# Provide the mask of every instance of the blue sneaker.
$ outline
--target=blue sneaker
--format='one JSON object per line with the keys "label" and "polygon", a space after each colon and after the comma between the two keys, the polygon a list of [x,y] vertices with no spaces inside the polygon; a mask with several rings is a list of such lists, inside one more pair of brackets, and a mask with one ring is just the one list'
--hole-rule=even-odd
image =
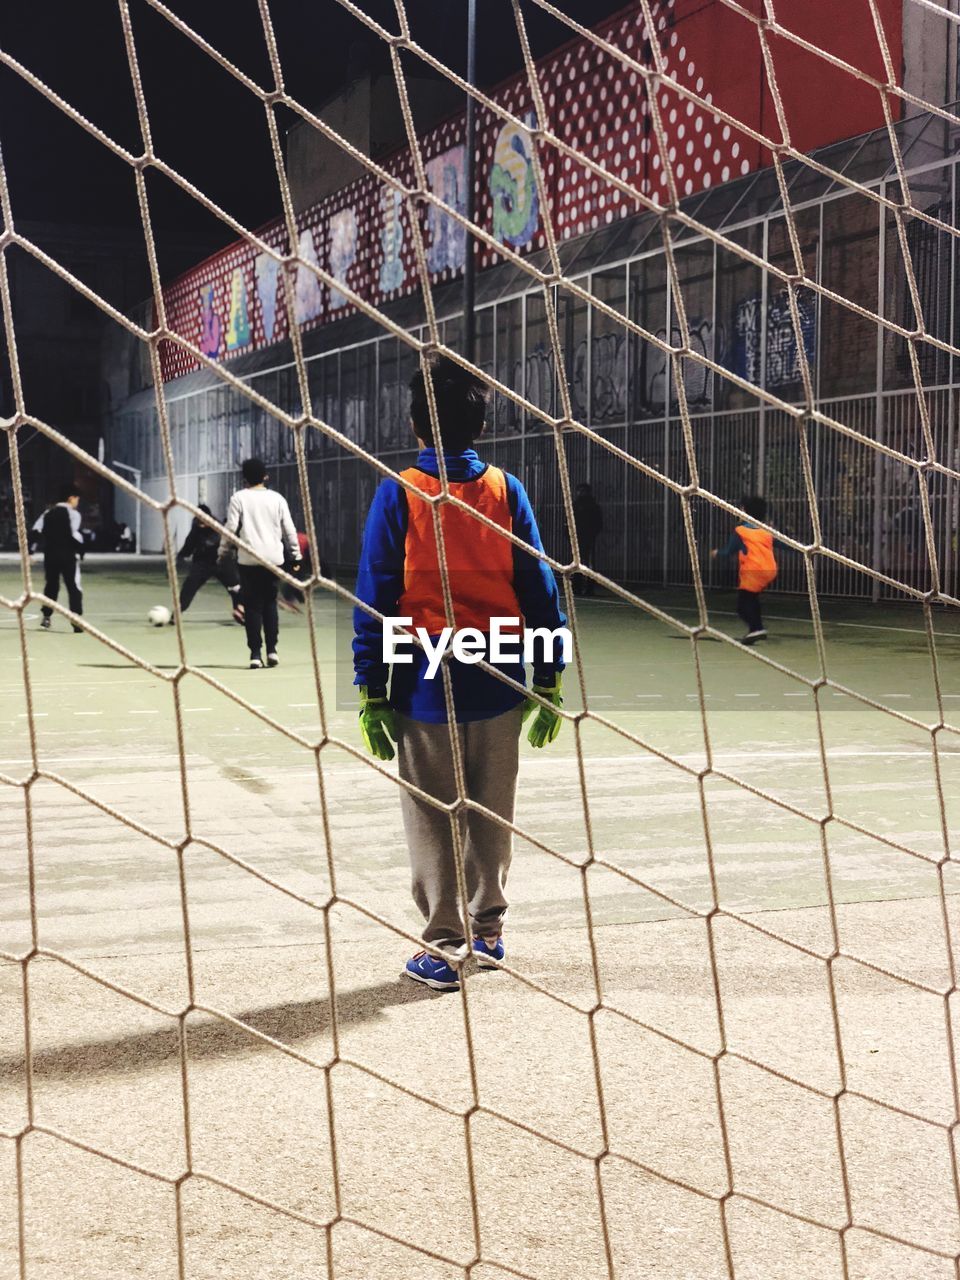
{"label": "blue sneaker", "polygon": [[405,975],[437,991],[458,990],[460,985],[458,974],[448,963],[431,955],[425,951],[421,951],[408,960],[405,967]]}
{"label": "blue sneaker", "polygon": [[486,943],[482,937],[476,936],[473,940],[473,949],[476,955],[479,968],[493,969],[497,967],[492,961],[500,961],[504,959],[505,950],[502,937],[498,937],[495,944],[492,948]]}

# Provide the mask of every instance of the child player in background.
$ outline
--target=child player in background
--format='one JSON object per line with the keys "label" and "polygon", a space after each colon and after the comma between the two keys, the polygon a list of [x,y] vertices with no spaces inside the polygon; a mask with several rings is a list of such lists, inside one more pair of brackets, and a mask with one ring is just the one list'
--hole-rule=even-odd
{"label": "child player in background", "polygon": [[[62,486],[57,503],[49,507],[34,524],[32,533],[42,539],[45,577],[44,594],[53,601],[57,600],[61,578],[67,590],[69,608],[76,615],[83,614],[83,600],[79,562],[84,556],[84,543],[79,505],[79,488],[72,482]],[[51,627],[52,606],[43,604],[41,628],[48,631]],[[73,622],[73,633],[81,633],[83,628]]]}
{"label": "child player in background", "polygon": [[[180,608],[181,614],[187,610],[198,592],[210,577],[216,577],[227,592],[234,621],[243,624],[244,618],[239,577],[234,557],[228,556],[218,561],[220,534],[195,516],[190,529],[176,558],[178,565],[191,558],[191,566],[180,590]],[[205,503],[199,503],[199,510],[212,517],[212,511]]]}
{"label": "child player in background", "polygon": [[[281,583],[278,600],[279,606],[289,612],[300,613],[305,600],[304,592],[286,583]],[[297,540],[301,557],[299,571],[304,581],[312,575],[312,564],[309,540],[306,533],[297,530]]]}
{"label": "child player in background", "polygon": [[774,552],[774,538],[771,533],[756,526],[752,520],[766,521],[767,508],[764,498],[754,495],[742,499],[742,508],[751,518],[736,526],[725,547],[711,551],[711,558],[738,556],[738,596],[737,611],[747,628],[746,634],[741,637],[741,643],[750,646],[768,636],[763,624],[760,603],[760,595],[777,577],[777,564]]}
{"label": "child player in background", "polygon": [[[398,744],[400,776],[445,804],[457,799],[442,668],[430,680],[425,652],[417,644],[404,645],[414,663],[394,665],[388,696],[389,669],[383,662],[382,624],[358,607],[354,612],[355,683],[360,686],[360,730],[367,748],[379,759],[393,759],[392,736]],[[528,698],[478,667],[450,658],[449,669],[467,796],[512,823],[514,815],[521,723],[536,708],[529,740],[536,748],[556,739],[560,726],[562,656],[558,639],[534,663],[533,689],[550,707]],[[474,627],[488,635],[492,617],[517,617],[528,627],[555,629],[566,624],[550,567],[464,511],[443,503],[440,508],[455,628]],[[431,505],[389,478],[377,487],[366,522],[356,590],[358,597],[387,617],[407,617],[435,638],[447,625]],[[543,547],[527,493],[516,478],[482,461],[472,446],[484,429],[486,390],[483,383],[448,358],[439,358],[430,370],[450,493],[537,550]],[[423,938],[435,951],[454,952],[465,943],[449,814],[401,789],[401,805],[413,875],[413,897],[425,920]],[[482,967],[504,957],[501,929],[507,906],[504,890],[512,853],[512,831],[469,809],[461,814],[462,847],[473,948]],[[438,463],[423,373],[417,372],[411,383],[411,418],[420,449],[417,461],[401,475],[428,496],[440,493]],[[458,989],[459,973],[448,961],[422,951],[406,962],[406,975],[436,990]],[[514,659],[490,664],[522,685],[526,681],[520,646]]]}

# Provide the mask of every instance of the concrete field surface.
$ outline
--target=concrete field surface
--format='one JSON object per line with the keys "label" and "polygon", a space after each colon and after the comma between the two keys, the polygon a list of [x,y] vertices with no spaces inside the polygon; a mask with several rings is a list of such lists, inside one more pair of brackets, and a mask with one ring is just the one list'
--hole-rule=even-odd
{"label": "concrete field surface", "polygon": [[[243,631],[229,620],[226,592],[210,582],[184,617],[185,675],[175,628],[147,626],[149,606],[171,600],[161,564],[84,563],[86,621],[158,669],[160,678],[58,616],[44,633],[33,602],[22,611],[31,703],[27,704],[18,611],[0,607],[0,1280],[103,1280],[107,1277],[290,1280],[495,1280],[512,1275],[585,1280],[956,1280],[960,1240],[956,1159],[960,878],[950,855],[960,804],[960,617],[933,612],[939,698],[921,608],[821,601],[827,676],[879,704],[874,708],[831,686],[813,693],[820,663],[806,600],[770,595],[763,656],[805,678],[798,681],[736,645],[699,639],[609,599],[578,601],[577,626],[589,712],[541,753],[523,743],[505,972],[468,972],[462,992],[437,995],[399,976],[421,926],[412,899],[395,781],[323,736],[311,644],[315,644],[328,735],[360,748],[349,666],[349,617],[318,594],[313,620],[282,614],[279,669],[248,672]],[[650,592],[649,601],[691,627],[697,621],[691,592]],[[710,625],[738,636],[732,592],[710,594]],[[0,564],[0,597],[20,597],[19,566]],[[585,709],[576,669],[565,675],[566,710]],[[182,771],[174,699],[182,710]]]}

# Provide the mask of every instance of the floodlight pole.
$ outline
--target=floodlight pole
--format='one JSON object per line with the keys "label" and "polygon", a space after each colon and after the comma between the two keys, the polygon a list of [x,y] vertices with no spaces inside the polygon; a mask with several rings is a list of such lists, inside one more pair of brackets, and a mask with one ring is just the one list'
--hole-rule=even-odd
{"label": "floodlight pole", "polygon": [[[141,534],[141,503],[137,498],[135,520],[135,535],[136,545],[135,554],[142,555]],[[141,487],[142,473],[140,469],[114,460],[112,466],[131,473],[135,487],[139,490]]]}
{"label": "floodlight pole", "polygon": [[[473,363],[475,356],[475,274],[474,237],[468,229],[465,233],[463,292],[464,325],[463,330],[463,355]],[[465,163],[464,167],[465,193],[464,215],[470,223],[475,220],[476,103],[471,93],[467,94],[465,125]],[[476,77],[476,0],[467,0],[467,65],[466,78],[471,87],[475,85]]]}

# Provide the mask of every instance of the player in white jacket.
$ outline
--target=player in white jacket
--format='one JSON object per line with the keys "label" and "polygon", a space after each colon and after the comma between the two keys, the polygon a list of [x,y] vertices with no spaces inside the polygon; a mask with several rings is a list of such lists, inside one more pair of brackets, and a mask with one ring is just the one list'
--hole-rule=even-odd
{"label": "player in white jacket", "polygon": [[[238,536],[256,553],[256,557],[241,546],[237,554],[251,669],[260,669],[264,666],[262,646],[265,642],[267,667],[276,667],[279,663],[277,652],[279,626],[277,601],[278,580],[275,574],[261,562],[277,566],[289,564],[294,572],[298,571],[301,557],[296,531],[287,502],[282,496],[266,488],[267,468],[261,459],[252,458],[244,461],[241,469],[246,488],[235,492],[230,499],[225,522],[226,529]],[[222,536],[218,557],[222,560],[233,553],[234,544]]]}

